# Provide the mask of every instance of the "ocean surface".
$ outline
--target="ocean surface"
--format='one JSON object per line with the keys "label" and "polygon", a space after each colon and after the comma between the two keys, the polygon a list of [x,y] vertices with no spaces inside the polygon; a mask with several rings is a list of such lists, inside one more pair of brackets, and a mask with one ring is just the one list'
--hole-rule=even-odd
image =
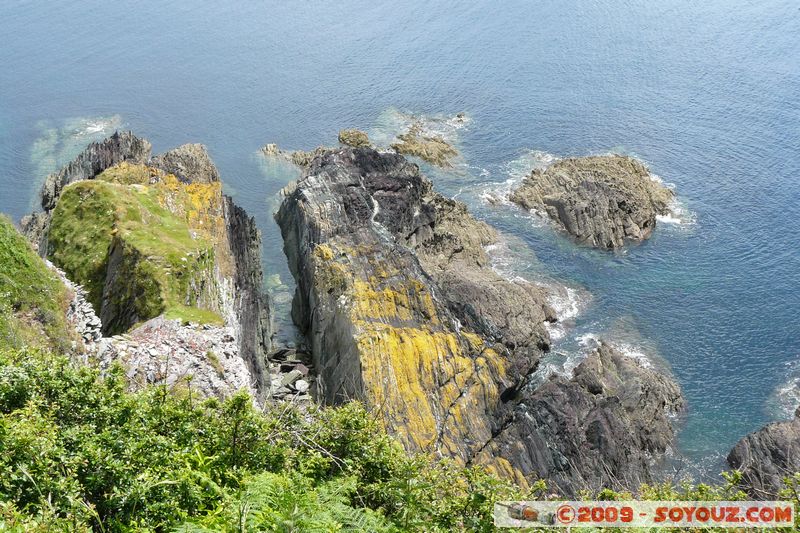
{"label": "ocean surface", "polygon": [[[334,143],[340,127],[359,127],[384,143],[415,118],[450,139],[463,154],[448,172],[422,166],[440,191],[466,202],[475,214],[503,230],[503,240],[491,250],[498,271],[567,289],[557,303],[565,323],[552,331],[556,343],[545,369],[566,373],[597,338],[609,339],[634,357],[673,369],[690,405],[676,451],[682,475],[714,479],[734,441],[771,420],[788,417],[800,402],[800,6],[796,0],[722,1],[503,1],[380,3],[354,0],[283,2],[152,1],[124,3],[93,0],[46,2],[16,0],[0,4],[0,210],[16,220],[36,205],[36,194],[44,176],[75,156],[88,143],[123,127],[151,140],[156,153],[189,141],[206,143],[221,172],[228,192],[256,218],[263,232],[267,282],[279,312],[285,316],[293,287],[272,215],[279,201],[279,190],[298,173],[291,166],[262,158],[258,148],[271,141],[289,150]],[[533,168],[559,158],[609,152],[635,154],[678,194],[674,215],[660,220],[652,240],[617,254],[577,247],[544,220],[506,203],[505,194]],[[284,317],[277,335],[287,341],[295,333]],[[468,119],[463,126],[448,118],[463,111]]]}

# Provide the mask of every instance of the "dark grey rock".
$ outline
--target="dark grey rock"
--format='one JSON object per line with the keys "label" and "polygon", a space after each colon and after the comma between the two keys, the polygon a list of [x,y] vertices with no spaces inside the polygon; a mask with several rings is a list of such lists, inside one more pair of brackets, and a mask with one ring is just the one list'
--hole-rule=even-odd
{"label": "dark grey rock", "polygon": [[521,483],[547,478],[563,493],[574,494],[578,487],[615,486],[651,478],[650,457],[664,453],[673,435],[667,411],[682,407],[680,390],[670,378],[645,368],[605,346],[581,365],[574,379],[558,378],[533,391],[526,382],[550,343],[544,324],[556,318],[546,301],[546,291],[530,283],[509,281],[493,271],[484,248],[497,239],[494,229],[470,216],[463,204],[438,195],[418,168],[401,156],[362,148],[323,150],[310,160],[302,178],[284,191],[285,198],[276,216],[284,239],[284,249],[297,284],[292,317],[308,338],[317,375],[316,394],[322,402],[335,403],[357,398],[374,403],[385,425],[408,449],[456,457],[469,464],[484,464]]}
{"label": "dark grey rock", "polygon": [[607,487],[634,491],[643,483],[653,483],[651,464],[670,447],[674,436],[672,415],[684,410],[684,401],[678,384],[667,375],[645,367],[637,360],[626,356],[604,343],[576,367],[572,379],[555,376],[535,390],[523,392],[508,421],[483,453],[518,457],[517,465],[528,479],[548,479],[550,488],[564,494],[573,495],[583,488],[592,491]]}
{"label": "dark grey rock", "polygon": [[729,453],[727,461],[730,466],[742,472],[742,487],[755,499],[772,500],[777,499],[785,478],[800,472],[800,408],[792,420],[772,423],[742,438]]}
{"label": "dark grey rock", "polygon": [[527,209],[537,209],[543,211],[580,242],[602,248],[617,248],[623,246],[626,240],[640,241],[649,238],[656,225],[656,216],[666,214],[673,197],[672,191],[653,179],[648,170],[642,163],[630,157],[614,155],[563,159],[543,169],[535,169],[509,199]]}

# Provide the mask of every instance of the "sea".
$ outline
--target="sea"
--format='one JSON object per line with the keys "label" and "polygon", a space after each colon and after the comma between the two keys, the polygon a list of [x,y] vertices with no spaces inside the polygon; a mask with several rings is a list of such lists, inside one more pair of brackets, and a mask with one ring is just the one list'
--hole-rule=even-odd
{"label": "sea", "polygon": [[[293,286],[273,215],[280,201],[280,190],[300,173],[294,166],[259,153],[267,142],[290,150],[335,144],[339,128],[361,128],[383,147],[412,122],[451,141],[461,152],[449,170],[420,165],[441,193],[465,202],[475,215],[501,230],[502,239],[489,250],[497,272],[551,286],[562,321],[552,329],[553,349],[539,373],[569,372],[600,338],[612,343],[631,356],[675,374],[688,402],[674,453],[681,475],[698,480],[717,480],[728,451],[739,438],[769,422],[789,418],[800,403],[800,4],[795,0],[664,0],[418,1],[398,2],[301,0],[293,2],[184,0],[139,2],[3,0],[0,13],[0,210],[16,220],[37,206],[37,192],[46,175],[73,158],[88,143],[125,128],[152,141],[155,153],[189,142],[204,142],[221,172],[227,192],[255,217],[263,234],[266,283],[276,309],[277,340],[297,342],[288,314]],[[660,218],[651,240],[612,253],[578,246],[544,218],[508,203],[508,194],[531,170],[565,157],[619,152],[640,158],[677,196],[671,214]]]}

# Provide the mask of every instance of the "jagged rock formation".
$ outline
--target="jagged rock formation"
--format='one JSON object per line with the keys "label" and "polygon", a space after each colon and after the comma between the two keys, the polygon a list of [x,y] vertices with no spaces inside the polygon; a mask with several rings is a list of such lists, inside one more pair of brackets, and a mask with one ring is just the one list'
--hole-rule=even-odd
{"label": "jagged rock formation", "polygon": [[727,461],[730,466],[742,472],[742,486],[753,498],[765,500],[777,499],[785,477],[790,477],[800,470],[800,408],[792,420],[772,423],[742,438],[729,453]]}
{"label": "jagged rock formation", "polygon": [[[497,239],[493,229],[469,216],[464,205],[437,194],[418,168],[399,155],[349,148],[325,151],[312,160],[302,179],[284,190],[286,196],[276,216],[284,237],[284,247],[297,285],[292,318],[307,335],[318,374],[318,397],[331,404],[355,397],[366,401],[407,448],[454,457],[464,463],[481,463],[523,484],[544,476],[556,481],[566,493],[577,487],[566,482],[593,474],[592,465],[603,459],[610,467],[595,474],[602,483],[648,476],[645,452],[662,452],[672,430],[662,426],[661,409],[679,402],[672,394],[678,389],[660,384],[658,374],[636,369],[612,354],[600,358],[598,371],[607,373],[599,385],[585,386],[583,374],[562,385],[563,394],[527,391],[525,381],[550,343],[544,323],[556,319],[542,289],[528,283],[507,281],[492,270],[483,248]],[[525,419],[526,405],[540,401],[543,424],[546,420],[544,405],[563,410],[562,423],[543,429]],[[629,463],[620,460],[617,450],[640,453]],[[593,439],[603,446],[579,445],[573,450],[565,444]],[[586,423],[565,424],[568,414],[581,415]],[[612,378],[615,374],[633,379],[624,386]],[[552,437],[562,447],[551,450],[546,444]],[[611,419],[626,414],[626,421],[617,423]],[[632,438],[628,431],[641,432]]]}
{"label": "jagged rock formation", "polygon": [[509,199],[526,209],[542,210],[581,243],[611,249],[623,246],[626,240],[640,241],[649,238],[656,225],[656,216],[668,213],[673,196],[672,191],[651,178],[649,171],[642,163],[630,157],[614,155],[562,159],[544,169],[535,169]]}
{"label": "jagged rock formation", "polygon": [[81,155],[59,172],[48,177],[42,192],[44,212],[25,219],[24,224],[30,238],[41,243],[40,252],[62,268],[70,279],[86,287],[86,297],[100,316],[105,335],[124,333],[146,321],[158,317],[231,328],[236,341],[237,356],[246,361],[252,382],[263,398],[269,386],[265,359],[270,347],[271,326],[268,301],[262,290],[260,239],[254,220],[223,194],[218,172],[203,145],[184,145],[150,160],[150,143],[129,133],[118,133],[102,142],[90,145]]}
{"label": "jagged rock formation", "polygon": [[537,389],[521,395],[521,402],[514,407],[507,423],[478,457],[478,462],[488,462],[495,456],[520,458],[514,463],[517,469],[516,476],[547,479],[552,487],[563,493],[572,494],[582,489],[595,490],[608,486],[618,489],[630,489],[652,481],[650,465],[654,458],[665,452],[671,444],[674,434],[670,415],[684,410],[684,402],[679,387],[670,377],[645,367],[636,359],[625,356],[607,344],[603,343],[580,363],[570,379],[556,375]]}
{"label": "jagged rock formation", "polygon": [[47,247],[45,241],[49,223],[49,214],[54,209],[64,187],[77,181],[92,179],[107,168],[122,162],[143,163],[149,159],[152,147],[148,141],[138,138],[130,132],[116,132],[111,136],[100,143],[92,143],[75,159],[57,172],[47,176],[41,190],[41,204],[43,211],[24,217],[21,223],[24,233],[34,245],[35,249],[43,250]]}

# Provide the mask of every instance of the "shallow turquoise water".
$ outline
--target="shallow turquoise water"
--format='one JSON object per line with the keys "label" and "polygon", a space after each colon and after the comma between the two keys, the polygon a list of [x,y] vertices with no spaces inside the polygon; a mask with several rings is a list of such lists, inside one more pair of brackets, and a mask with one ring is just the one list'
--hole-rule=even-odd
{"label": "shallow turquoise water", "polygon": [[[269,282],[282,306],[291,287],[272,216],[279,189],[293,176],[290,168],[265,162],[256,152],[267,141],[295,149],[333,142],[339,127],[356,126],[389,137],[407,112],[433,117],[465,112],[471,120],[463,129],[448,131],[465,155],[453,171],[431,173],[438,188],[469,203],[474,212],[507,232],[507,246],[495,253],[508,270],[537,279],[557,279],[572,287],[582,307],[573,327],[564,332],[554,357],[570,361],[588,335],[607,335],[652,359],[667,361],[680,381],[691,406],[680,439],[681,450],[702,472],[719,470],[722,456],[738,437],[793,409],[800,395],[800,8],[791,0],[703,3],[631,1],[609,2],[417,2],[381,7],[371,2],[240,2],[236,8],[209,1],[163,3],[147,0],[125,8],[112,2],[84,1],[3,3],[0,17],[0,210],[18,218],[30,208],[42,176],[74,155],[82,145],[122,125],[152,140],[156,152],[191,140],[207,143],[233,195],[257,218],[265,237],[265,264],[272,275]],[[685,210],[684,224],[660,224],[651,241],[616,255],[576,247],[545,224],[510,207],[486,202],[533,164],[547,157],[612,151],[636,154],[675,189]]]}

